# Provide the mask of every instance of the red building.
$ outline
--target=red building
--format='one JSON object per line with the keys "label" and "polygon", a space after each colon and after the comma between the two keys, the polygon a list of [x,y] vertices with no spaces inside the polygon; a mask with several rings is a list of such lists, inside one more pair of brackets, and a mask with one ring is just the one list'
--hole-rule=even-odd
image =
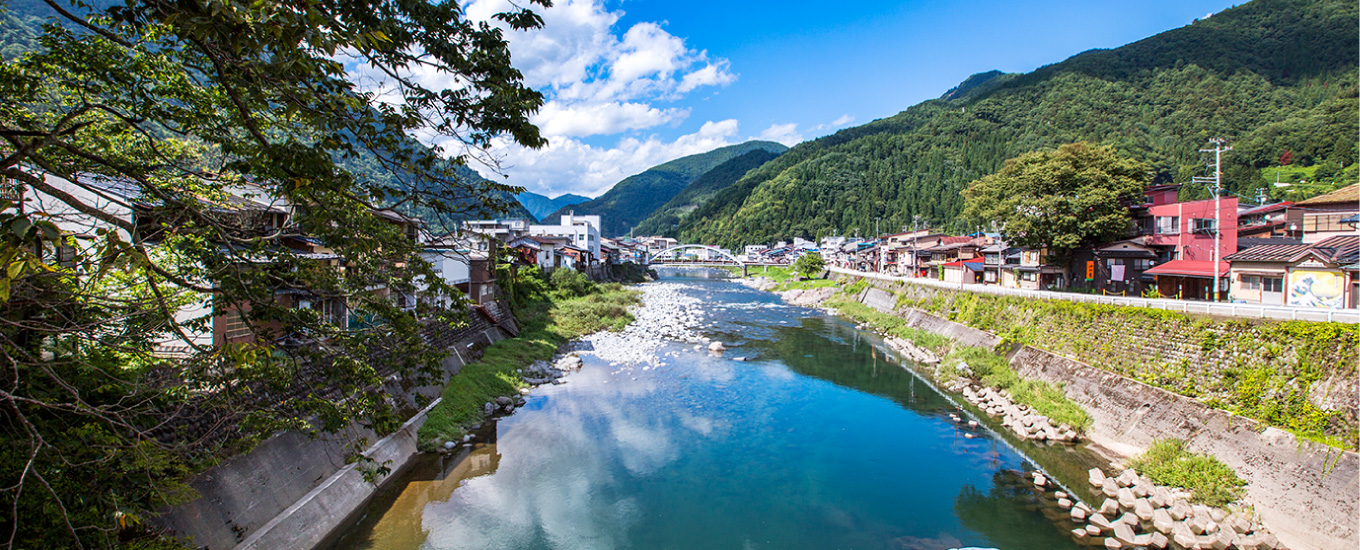
{"label": "red building", "polygon": [[[1166,261],[1144,273],[1157,276],[1157,287],[1162,296],[1190,299],[1211,299],[1214,274],[1219,277],[1220,299],[1227,296],[1229,264],[1223,259],[1237,251],[1238,223],[1238,200],[1233,196],[1216,201],[1212,200],[1147,205],[1147,222],[1150,227],[1144,244],[1159,250]],[[1218,266],[1214,265],[1214,234],[1219,227]]]}

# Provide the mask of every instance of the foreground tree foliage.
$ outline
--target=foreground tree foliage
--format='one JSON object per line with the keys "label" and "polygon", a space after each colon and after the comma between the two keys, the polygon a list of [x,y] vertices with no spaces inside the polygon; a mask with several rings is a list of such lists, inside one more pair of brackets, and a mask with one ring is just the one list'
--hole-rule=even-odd
{"label": "foreground tree foliage", "polygon": [[977,220],[992,220],[1014,246],[1045,247],[1060,257],[1081,246],[1114,240],[1127,233],[1129,226],[1128,205],[1138,203],[1149,181],[1146,165],[1119,156],[1111,147],[1096,147],[1083,143],[1062,145],[1057,149],[1028,153],[1007,161],[998,173],[973,181],[963,192],[965,203],[962,216]]}
{"label": "foreground tree foliage", "polygon": [[[461,160],[502,136],[533,148],[545,143],[528,119],[543,98],[522,84],[498,26],[467,20],[456,2],[396,1],[249,2],[132,0],[125,5],[44,0],[54,16],[21,54],[9,48],[0,75],[0,165],[9,201],[0,204],[0,470],[0,548],[115,547],[145,535],[153,511],[192,496],[183,483],[190,474],[278,429],[335,430],[357,419],[382,434],[398,421],[380,385],[392,373],[415,381],[436,374],[442,352],[426,344],[424,331],[460,323],[461,309],[422,304],[413,316],[391,298],[424,284],[434,293],[453,295],[416,255],[418,245],[383,206],[438,216],[499,209],[515,189],[465,175]],[[188,334],[210,327],[211,315],[175,316],[183,306],[201,302],[218,311],[236,310],[257,341],[251,344],[201,346]],[[277,298],[282,294],[344,300],[370,322],[350,326],[315,309],[289,307]],[[79,239],[43,213],[54,205],[91,224]],[[518,31],[542,25],[532,10],[518,9],[495,16],[504,26]],[[284,246],[304,237],[327,252],[331,267]],[[419,146],[409,137],[418,131],[436,134],[457,154]],[[175,339],[185,353],[170,361],[151,352]],[[353,84],[354,72],[378,76],[382,86]],[[430,88],[418,75],[438,75],[451,89]],[[48,197],[44,208],[15,200],[26,194]],[[243,207],[243,194],[268,208]]]}

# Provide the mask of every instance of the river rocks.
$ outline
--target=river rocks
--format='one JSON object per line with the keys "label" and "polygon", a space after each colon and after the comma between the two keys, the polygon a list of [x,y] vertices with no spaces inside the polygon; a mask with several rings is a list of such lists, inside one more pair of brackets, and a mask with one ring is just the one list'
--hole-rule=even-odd
{"label": "river rocks", "polygon": [[712,352],[722,352],[726,350],[726,348],[723,343],[718,341],[714,341],[708,345],[708,350]]}
{"label": "river rocks", "polygon": [[940,362],[940,358],[930,351],[920,347],[907,340],[892,336],[887,336],[884,341],[891,348],[896,351],[906,359],[919,364],[934,365]]}
{"label": "river rocks", "polygon": [[496,400],[498,405],[503,406],[510,405],[513,401],[508,397],[504,396],[500,396],[496,398]]}
{"label": "river rocks", "polygon": [[815,307],[831,297],[836,293],[838,289],[834,287],[824,287],[805,290],[791,290],[781,293],[781,299],[785,302],[791,305],[807,307]]}
{"label": "river rocks", "polygon": [[964,398],[990,416],[1002,418],[1001,425],[1008,428],[1020,438],[1025,439],[1063,443],[1076,443],[1079,438],[1078,434],[1065,424],[1055,427],[1051,420],[1026,406],[1013,403],[1005,392],[986,387],[980,387],[969,384],[963,387],[961,391]]}
{"label": "river rocks", "polygon": [[1184,550],[1252,550],[1281,548],[1277,539],[1247,517],[1221,509],[1189,504],[1186,499],[1189,495],[1179,490],[1158,486],[1132,469],[1126,469],[1116,476],[1108,478],[1097,467],[1088,472],[1088,484],[1107,497],[1098,510],[1087,513],[1080,509],[1084,504],[1075,502],[1068,518],[1080,528],[1085,522],[1084,537],[1073,535],[1074,539],[1081,540],[1105,535],[1104,543],[1107,548],[1144,548]]}

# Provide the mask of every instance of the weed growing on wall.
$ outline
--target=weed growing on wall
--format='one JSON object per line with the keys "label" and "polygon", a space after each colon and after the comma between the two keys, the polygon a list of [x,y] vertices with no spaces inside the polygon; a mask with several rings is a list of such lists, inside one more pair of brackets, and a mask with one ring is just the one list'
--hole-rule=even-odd
{"label": "weed growing on wall", "polygon": [[1357,447],[1357,410],[1353,394],[1328,394],[1327,383],[1355,379],[1360,335],[1354,326],[1337,323],[1219,319],[1163,310],[998,296],[910,286],[899,294],[898,305],[923,310],[966,325],[996,334],[1007,340],[1070,356],[1096,367],[1121,374],[1293,432],[1306,438],[1348,448]]}
{"label": "weed growing on wall", "polygon": [[1185,442],[1177,439],[1163,439],[1157,441],[1142,455],[1130,462],[1129,466],[1160,485],[1189,489],[1192,493],[1191,501],[1211,506],[1222,507],[1235,501],[1242,496],[1246,482],[1236,475],[1234,471],[1214,457],[1190,452],[1185,449]]}

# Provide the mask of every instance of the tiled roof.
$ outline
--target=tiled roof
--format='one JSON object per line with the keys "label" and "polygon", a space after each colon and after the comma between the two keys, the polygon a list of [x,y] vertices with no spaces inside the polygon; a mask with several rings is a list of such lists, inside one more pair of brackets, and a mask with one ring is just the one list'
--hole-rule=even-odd
{"label": "tiled roof", "polygon": [[1238,245],[1238,250],[1244,250],[1255,246],[1270,245],[1284,245],[1303,244],[1299,239],[1284,237],[1240,237],[1237,239]]}
{"label": "tiled roof", "polygon": [[1342,235],[1329,238],[1311,245],[1301,244],[1284,244],[1255,246],[1223,258],[1228,261],[1294,262],[1302,259],[1310,253],[1329,263],[1353,263],[1360,258],[1360,235]]}
{"label": "tiled roof", "polygon": [[1348,203],[1355,205],[1360,202],[1360,184],[1354,184],[1326,194],[1297,202],[1296,206],[1310,206],[1327,204]]}
{"label": "tiled roof", "polygon": [[1224,257],[1225,261],[1273,261],[1286,262],[1295,256],[1308,250],[1311,246],[1303,244],[1269,244],[1255,246]]}

